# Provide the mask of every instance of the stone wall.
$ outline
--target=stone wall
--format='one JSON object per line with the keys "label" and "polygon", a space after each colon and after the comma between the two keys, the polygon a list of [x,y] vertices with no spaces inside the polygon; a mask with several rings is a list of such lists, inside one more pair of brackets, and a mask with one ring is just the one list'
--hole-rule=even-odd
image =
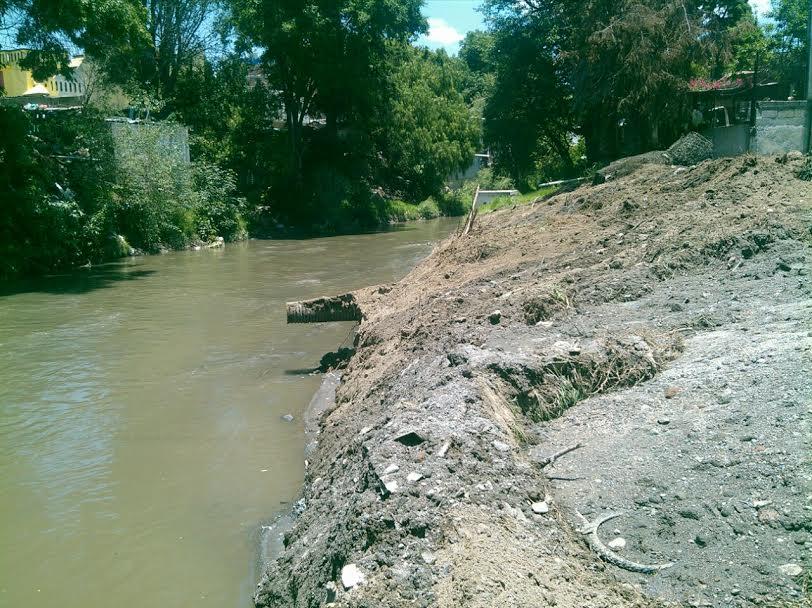
{"label": "stone wall", "polygon": [[751,140],[751,152],[764,155],[780,154],[795,150],[805,152],[807,101],[763,101],[758,103],[755,128],[755,133]]}

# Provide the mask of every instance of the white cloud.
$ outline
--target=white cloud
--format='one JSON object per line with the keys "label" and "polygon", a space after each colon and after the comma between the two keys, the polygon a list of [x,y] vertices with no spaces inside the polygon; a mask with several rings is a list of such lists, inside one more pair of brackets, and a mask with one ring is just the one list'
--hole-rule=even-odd
{"label": "white cloud", "polygon": [[758,18],[764,17],[771,8],[771,4],[770,0],[750,0],[750,3],[755,13]]}
{"label": "white cloud", "polygon": [[429,42],[443,46],[448,46],[453,45],[462,41],[465,37],[460,32],[450,25],[444,20],[440,18],[430,18],[427,19],[429,27],[429,32],[426,38]]}

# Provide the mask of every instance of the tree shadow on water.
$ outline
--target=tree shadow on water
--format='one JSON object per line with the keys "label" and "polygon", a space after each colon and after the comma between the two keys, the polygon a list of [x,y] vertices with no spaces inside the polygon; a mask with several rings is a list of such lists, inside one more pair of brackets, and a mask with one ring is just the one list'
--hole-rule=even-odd
{"label": "tree shadow on water", "polygon": [[150,270],[134,268],[132,264],[124,262],[113,262],[85,269],[79,269],[56,275],[48,275],[40,277],[13,280],[0,282],[0,298],[27,293],[68,294],[81,294],[111,287],[123,281],[130,281],[142,279],[155,274],[156,270]]}

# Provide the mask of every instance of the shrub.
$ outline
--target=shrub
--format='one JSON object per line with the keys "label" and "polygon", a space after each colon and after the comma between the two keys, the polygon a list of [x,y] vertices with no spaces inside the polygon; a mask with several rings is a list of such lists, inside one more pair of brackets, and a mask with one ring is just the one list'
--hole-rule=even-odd
{"label": "shrub", "polygon": [[426,220],[434,219],[440,217],[442,214],[441,210],[438,204],[434,199],[430,197],[417,206],[417,212],[420,218]]}

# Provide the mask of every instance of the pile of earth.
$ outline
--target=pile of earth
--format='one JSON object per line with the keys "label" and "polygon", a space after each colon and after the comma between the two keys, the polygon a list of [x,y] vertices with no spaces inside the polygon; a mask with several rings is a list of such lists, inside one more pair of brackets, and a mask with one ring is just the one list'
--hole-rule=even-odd
{"label": "pile of earth", "polygon": [[683,604],[693,606],[809,606],[812,518],[810,316],[812,305],[807,259],[812,223],[812,184],[797,178],[802,157],[713,159],[687,169],[648,163],[628,176],[480,218],[469,235],[450,238],[400,283],[354,293],[363,314],[352,357],[336,390],[334,404],[322,413],[293,527],[257,589],[256,606],[434,607],[555,606],[595,608]]}

